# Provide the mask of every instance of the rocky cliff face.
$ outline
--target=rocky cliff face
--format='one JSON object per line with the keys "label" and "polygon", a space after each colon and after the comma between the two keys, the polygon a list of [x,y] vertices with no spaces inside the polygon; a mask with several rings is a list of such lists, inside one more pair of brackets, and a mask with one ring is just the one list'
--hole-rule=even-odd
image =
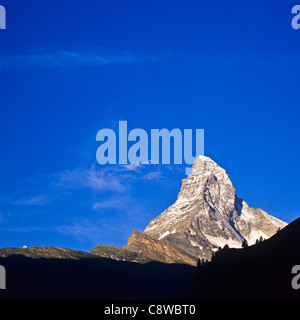
{"label": "rocky cliff face", "polygon": [[254,244],[256,240],[261,236],[266,239],[275,234],[279,228],[286,226],[286,223],[271,216],[262,210],[249,207],[246,202],[236,196],[236,191],[227,172],[208,157],[200,156],[194,162],[192,170],[192,174],[183,180],[181,189],[178,195],[176,202],[168,208],[161,214],[148,224],[143,233],[154,238],[173,245],[196,257],[210,259],[212,251],[227,244],[231,247],[241,247],[242,240],[246,239],[249,245]]}
{"label": "rocky cliff face", "polygon": [[103,257],[117,260],[122,261],[126,261],[144,263],[152,261],[158,261],[166,263],[176,263],[196,265],[197,259],[193,256],[181,249],[168,243],[155,239],[148,235],[141,233],[136,230],[134,230],[132,234],[128,239],[128,241],[126,245],[122,247],[115,247],[102,245],[98,245],[89,252],[92,254]]}
{"label": "rocky cliff face", "polygon": [[154,260],[163,262],[168,263],[185,263],[195,265],[196,263],[196,258],[184,250],[165,242],[155,239],[148,235],[141,233],[136,230],[135,229],[130,237],[129,237],[127,245],[124,248],[137,253],[144,256],[149,260]]}

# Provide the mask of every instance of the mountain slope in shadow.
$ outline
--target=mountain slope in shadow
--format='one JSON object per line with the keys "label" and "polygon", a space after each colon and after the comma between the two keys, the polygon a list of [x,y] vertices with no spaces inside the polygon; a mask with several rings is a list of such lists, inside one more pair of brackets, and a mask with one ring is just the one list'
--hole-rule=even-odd
{"label": "mountain slope in shadow", "polygon": [[75,259],[63,258],[34,258],[18,254],[19,255],[10,255],[5,258],[0,258],[0,265],[4,266],[6,270],[6,290],[0,290],[0,299],[56,299],[102,299],[100,300],[119,299],[127,300],[136,299],[171,299],[190,283],[195,274],[196,268],[192,266],[184,264],[165,264],[158,262],[153,262],[142,264],[131,262],[119,261],[103,258],[93,256]]}
{"label": "mountain slope in shadow", "polygon": [[300,218],[298,218],[269,239],[254,245],[241,249],[229,249],[221,251],[212,261],[203,265],[197,269],[197,273],[188,289],[178,297],[189,299],[300,299],[300,290],[296,290],[292,288],[291,282],[295,275],[290,272],[294,265],[300,265]]}

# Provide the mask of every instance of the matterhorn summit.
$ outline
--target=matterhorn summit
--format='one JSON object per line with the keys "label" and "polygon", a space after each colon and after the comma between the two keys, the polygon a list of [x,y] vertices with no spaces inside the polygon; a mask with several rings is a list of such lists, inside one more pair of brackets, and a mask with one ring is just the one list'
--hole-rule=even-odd
{"label": "matterhorn summit", "polygon": [[192,172],[187,178],[182,181],[182,186],[175,203],[168,208],[157,217],[151,221],[144,231],[144,233],[154,238],[173,245],[187,252],[195,257],[205,258],[210,259],[211,253],[226,244],[230,247],[241,247],[241,243],[246,239],[249,245],[254,244],[257,239],[262,238],[267,239],[276,233],[278,229],[286,226],[286,223],[270,215],[258,208],[250,208],[245,201],[236,195],[236,191],[227,172],[209,157],[199,156],[195,161],[192,168]]}

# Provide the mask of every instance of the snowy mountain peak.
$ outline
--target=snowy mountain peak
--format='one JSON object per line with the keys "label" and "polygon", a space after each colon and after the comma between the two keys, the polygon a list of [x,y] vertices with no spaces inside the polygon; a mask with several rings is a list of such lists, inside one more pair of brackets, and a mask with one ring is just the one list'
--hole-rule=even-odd
{"label": "snowy mountain peak", "polygon": [[182,181],[182,186],[175,203],[168,208],[161,214],[150,222],[143,232],[155,238],[172,244],[182,249],[195,256],[209,259],[212,251],[227,244],[231,247],[240,247],[243,240],[246,239],[249,244],[253,244],[259,237],[268,238],[274,234],[278,229],[284,227],[285,223],[269,215],[261,209],[255,209],[248,206],[246,202],[236,196],[236,191],[227,172],[209,157],[203,156],[199,156],[194,162],[192,169],[192,174]]}
{"label": "snowy mountain peak", "polygon": [[198,156],[194,162],[192,168],[192,175],[205,174],[212,173],[215,177],[219,178],[227,180],[227,179],[231,180],[227,172],[215,162],[210,158],[205,156]]}

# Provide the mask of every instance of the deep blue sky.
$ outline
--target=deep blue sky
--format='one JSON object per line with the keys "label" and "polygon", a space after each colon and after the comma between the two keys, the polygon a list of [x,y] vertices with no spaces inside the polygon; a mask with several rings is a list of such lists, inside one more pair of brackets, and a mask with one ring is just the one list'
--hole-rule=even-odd
{"label": "deep blue sky", "polygon": [[152,129],[195,128],[205,129],[205,153],[228,171],[237,190],[237,194],[252,206],[261,208],[275,216],[289,222],[300,216],[299,207],[299,115],[300,31],[291,28],[291,10],[297,1],[187,1],[135,0],[79,1],[75,0],[9,1],[0,0],[7,10],[7,30],[0,30],[0,238],[0,246],[51,245],[87,250],[100,243],[112,245],[124,245],[134,228],[142,231],[149,221],[174,202],[185,174],[182,166],[103,167],[96,163],[96,132],[102,128],[117,129],[119,120],[127,120],[129,129],[142,128],[148,132]]}

